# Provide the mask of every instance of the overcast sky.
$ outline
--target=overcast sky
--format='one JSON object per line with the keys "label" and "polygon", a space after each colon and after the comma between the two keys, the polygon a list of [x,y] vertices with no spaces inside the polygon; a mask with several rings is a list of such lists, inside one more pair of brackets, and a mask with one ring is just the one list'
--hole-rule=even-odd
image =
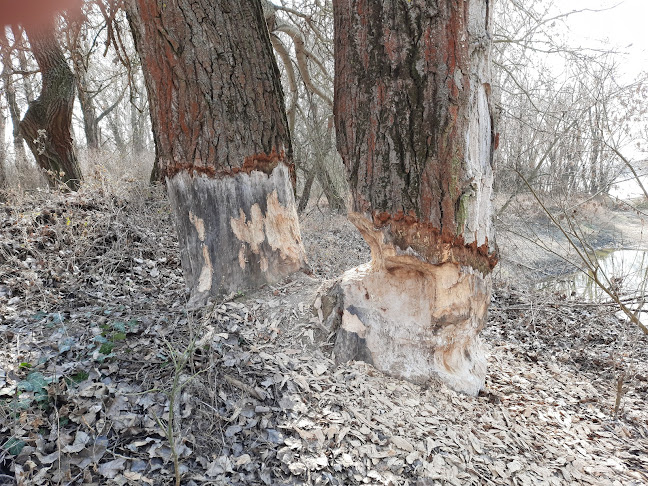
{"label": "overcast sky", "polygon": [[614,47],[628,52],[627,73],[633,76],[643,70],[648,70],[648,39],[646,22],[648,21],[648,0],[561,0],[556,2],[561,9],[576,10],[586,8],[601,8],[617,6],[604,12],[594,13],[586,12],[578,14],[568,18],[567,23],[571,30],[573,38],[579,44],[589,47]]}

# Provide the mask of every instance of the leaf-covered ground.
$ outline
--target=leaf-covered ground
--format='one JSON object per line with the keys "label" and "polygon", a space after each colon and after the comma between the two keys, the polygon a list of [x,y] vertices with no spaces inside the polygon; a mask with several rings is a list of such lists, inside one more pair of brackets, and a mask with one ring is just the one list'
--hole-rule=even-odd
{"label": "leaf-covered ground", "polygon": [[[365,244],[345,219],[314,207],[302,220],[302,230],[313,273],[296,275],[277,285],[214,304],[198,313],[188,313],[170,211],[161,191],[133,184],[123,196],[39,194],[13,198],[0,206],[0,484],[175,484],[177,471],[183,485],[260,484],[357,484],[426,485],[441,484],[618,485],[648,484],[648,340],[632,327],[619,321],[610,307],[597,307],[517,290],[499,282],[484,337],[490,349],[488,388],[478,397],[465,397],[435,382],[424,388],[385,376],[361,362],[336,367],[329,358],[329,343],[311,307],[320,286],[346,269],[369,259]],[[621,398],[617,415],[614,411],[617,396]]]}

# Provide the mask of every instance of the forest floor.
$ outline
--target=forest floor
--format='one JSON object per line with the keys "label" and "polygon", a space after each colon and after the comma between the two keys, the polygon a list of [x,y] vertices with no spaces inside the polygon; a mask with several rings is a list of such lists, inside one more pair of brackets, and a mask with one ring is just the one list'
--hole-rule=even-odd
{"label": "forest floor", "polygon": [[618,485],[648,484],[648,339],[616,316],[610,306],[565,299],[496,280],[489,320],[482,335],[490,351],[486,389],[477,397],[463,396],[439,384],[423,387],[385,376],[363,362],[335,366],[329,357],[330,347],[311,308],[319,287],[369,257],[367,246],[345,217],[315,207],[302,217],[302,231],[313,274],[297,274],[279,283],[188,314],[177,244],[167,201],[161,191],[135,184],[118,194],[105,194],[97,187],[72,195],[41,193],[12,197],[0,205],[0,484],[49,485],[97,484],[140,485],[174,484],[176,467],[183,485],[298,484],[482,485],[486,484],[553,485],[571,484]]}

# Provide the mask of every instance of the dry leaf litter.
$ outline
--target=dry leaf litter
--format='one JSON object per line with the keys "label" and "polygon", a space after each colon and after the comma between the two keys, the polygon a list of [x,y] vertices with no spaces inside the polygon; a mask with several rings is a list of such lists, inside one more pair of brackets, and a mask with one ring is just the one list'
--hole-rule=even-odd
{"label": "dry leaf litter", "polygon": [[[497,284],[484,338],[491,350],[486,390],[477,397],[462,396],[434,381],[423,387],[387,377],[362,362],[335,366],[330,358],[330,340],[312,305],[321,286],[344,270],[369,259],[367,247],[343,216],[313,210],[303,219],[302,228],[313,274],[298,274],[277,285],[211,305],[199,313],[186,313],[186,298],[169,207],[159,190],[134,186],[128,195],[114,196],[42,194],[0,205],[0,484],[85,484],[150,485],[175,484],[175,463],[184,485],[289,484],[463,485],[474,484],[556,485],[568,484],[619,485],[648,484],[647,339],[617,318],[610,307],[595,307]],[[624,377],[619,413],[614,413],[620,375]]]}

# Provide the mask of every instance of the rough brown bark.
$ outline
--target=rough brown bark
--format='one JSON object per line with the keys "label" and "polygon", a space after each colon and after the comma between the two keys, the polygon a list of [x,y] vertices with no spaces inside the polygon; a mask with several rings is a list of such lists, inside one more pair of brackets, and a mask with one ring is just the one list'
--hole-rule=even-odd
{"label": "rough brown bark", "polygon": [[191,305],[200,305],[210,296],[241,290],[276,280],[300,268],[304,260],[292,189],[294,178],[291,147],[278,72],[259,0],[238,1],[176,0],[163,4],[153,0],[128,0],[127,5],[131,26],[144,71],[156,149],[156,163],[153,176],[166,181],[176,217],[185,279],[192,292]]}
{"label": "rough brown bark", "polygon": [[41,91],[38,98],[31,102],[20,125],[20,130],[40,167],[44,169],[50,185],[55,187],[61,182],[72,190],[78,190],[81,179],[81,173],[75,152],[71,132],[72,113],[75,94],[74,76],[67,63],[55,35],[55,25],[51,22],[38,27],[30,26],[25,28],[33,54],[41,71],[42,81]]}
{"label": "rough brown bark", "polygon": [[156,145],[158,149],[157,159],[162,178],[188,164],[199,170],[233,171],[240,168],[246,158],[257,154],[284,153],[283,164],[291,165],[291,147],[283,105],[283,98],[278,71],[270,45],[266,26],[257,1],[249,0],[236,4],[223,0],[217,2],[180,0],[169,2],[165,9],[152,0],[130,0],[128,4],[131,24],[144,69]]}
{"label": "rough brown bark", "polygon": [[[492,155],[492,124],[489,107],[489,0],[420,0],[404,1],[334,0],[335,32],[335,109],[338,149],[348,170],[354,203],[351,218],[372,248],[371,270],[346,275],[341,281],[342,321],[336,351],[338,360],[370,356],[370,361],[387,372],[418,381],[436,374],[461,391],[476,393],[483,382],[485,363],[477,335],[483,324],[490,292],[490,271],[497,262],[491,221]],[[390,286],[403,289],[402,301],[429,303],[433,305],[397,306],[402,312],[393,313],[397,295],[385,290]],[[348,352],[349,336],[365,350]]]}

